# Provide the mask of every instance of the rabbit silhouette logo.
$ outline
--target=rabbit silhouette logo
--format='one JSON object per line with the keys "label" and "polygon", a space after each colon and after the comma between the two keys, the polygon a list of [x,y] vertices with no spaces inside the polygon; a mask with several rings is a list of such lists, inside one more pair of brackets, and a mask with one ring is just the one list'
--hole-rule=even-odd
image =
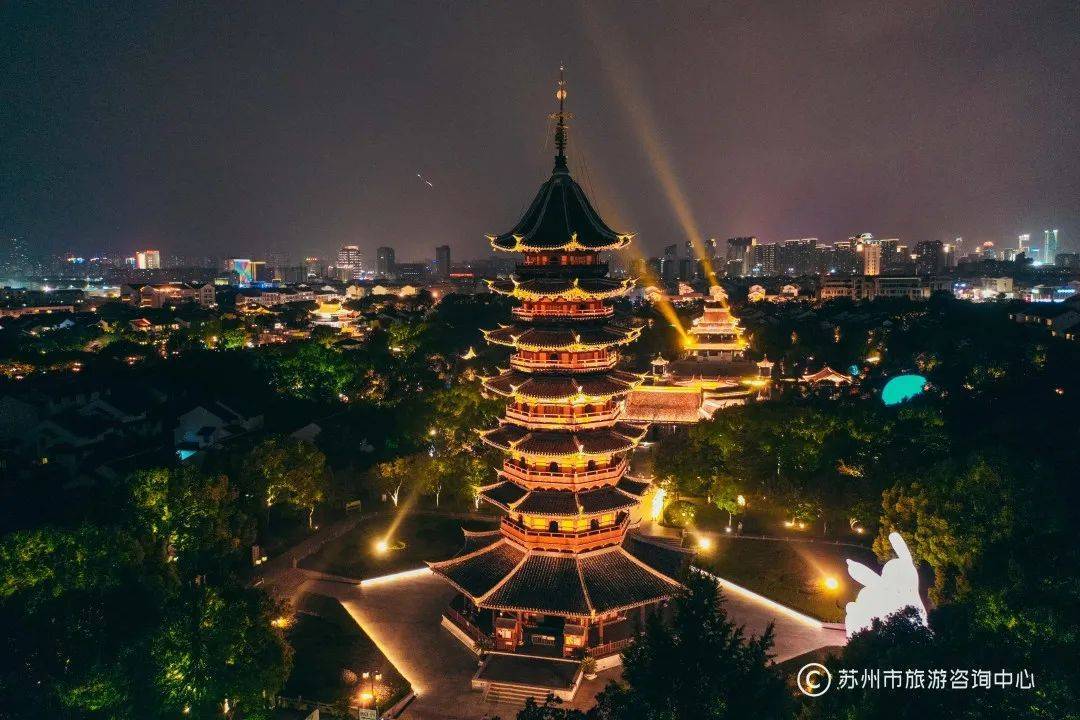
{"label": "rabbit silhouette logo", "polygon": [[862,630],[870,628],[874,619],[882,619],[909,606],[916,609],[923,625],[927,625],[927,614],[919,592],[919,578],[912,556],[902,536],[896,531],[889,533],[889,541],[897,557],[886,562],[879,575],[862,563],[846,560],[850,577],[863,586],[853,602],[848,603],[846,607],[845,627],[848,638]]}

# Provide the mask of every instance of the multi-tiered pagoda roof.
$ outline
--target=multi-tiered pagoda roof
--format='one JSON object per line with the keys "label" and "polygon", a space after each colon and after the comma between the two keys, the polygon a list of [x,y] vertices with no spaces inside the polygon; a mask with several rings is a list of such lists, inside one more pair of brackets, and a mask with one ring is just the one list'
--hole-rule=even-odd
{"label": "multi-tiered pagoda roof", "polygon": [[643,609],[655,608],[675,593],[689,554],[678,546],[644,539],[635,532],[643,516],[643,503],[653,490],[651,483],[627,476],[628,456],[645,436],[647,426],[624,420],[626,396],[643,381],[643,376],[617,369],[620,347],[637,339],[642,324],[616,315],[612,301],[629,293],[634,281],[609,278],[600,252],[625,247],[633,235],[614,230],[601,219],[581,188],[570,176],[565,154],[564,88],[560,83],[555,168],[521,219],[510,231],[489,237],[494,249],[525,254],[512,278],[489,283],[493,291],[516,298],[512,323],[484,332],[489,342],[514,348],[509,368],[482,380],[485,390],[509,401],[499,426],[481,431],[482,441],[504,453],[504,461],[492,483],[480,489],[480,498],[506,513],[497,532],[466,534],[466,548],[459,557],[430,565],[461,593],[462,613],[492,624],[496,650],[538,652],[554,641],[561,656],[572,656],[593,647],[608,648],[604,631],[640,625]]}

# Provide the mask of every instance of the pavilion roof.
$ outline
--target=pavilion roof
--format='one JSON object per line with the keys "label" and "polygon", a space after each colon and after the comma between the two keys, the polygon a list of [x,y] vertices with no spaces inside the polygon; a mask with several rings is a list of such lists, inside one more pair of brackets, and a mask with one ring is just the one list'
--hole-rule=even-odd
{"label": "pavilion roof", "polygon": [[623,550],[641,562],[657,572],[669,577],[678,578],[686,569],[694,553],[690,550],[683,548],[676,544],[657,538],[652,538],[636,533],[628,533],[624,538],[622,545]]}
{"label": "pavilion roof", "polygon": [[509,423],[504,423],[498,428],[481,433],[481,438],[490,445],[504,451],[544,457],[565,457],[571,455],[606,455],[630,450],[644,437],[647,427],[625,422],[617,422],[612,427],[587,430],[534,431]]}
{"label": "pavilion roof", "polygon": [[600,326],[576,328],[542,327],[512,325],[484,331],[485,338],[490,342],[522,349],[538,351],[549,350],[582,350],[599,349],[633,342],[640,335],[643,325],[632,321],[612,321]]}
{"label": "pavilion roof", "polygon": [[641,422],[679,423],[695,423],[702,420],[703,393],[696,387],[670,386],[650,386],[636,389],[629,394],[626,402],[625,417],[629,420]]}
{"label": "pavilion roof", "polygon": [[429,563],[430,568],[448,580],[462,592],[474,598],[487,594],[522,562],[526,555],[526,551],[503,538],[497,542],[478,549],[470,553],[443,562]]}
{"label": "pavilion roof", "polygon": [[557,164],[552,176],[541,186],[536,196],[517,224],[507,232],[489,237],[493,249],[515,252],[562,250],[571,251],[579,250],[590,251],[613,250],[627,246],[633,235],[613,230],[600,218],[582,189],[571,177],[564,165]]}
{"label": "pavilion roof", "polygon": [[594,278],[540,278],[519,280],[516,276],[510,279],[489,281],[488,285],[494,292],[524,300],[533,301],[556,298],[570,300],[602,299],[623,296],[633,287],[634,279]]}
{"label": "pavilion roof", "polygon": [[573,517],[581,515],[590,515],[632,508],[641,502],[640,496],[625,492],[614,486],[603,486],[587,490],[549,489],[528,489],[507,480],[482,489],[479,495],[485,500],[507,511],[553,517]]}
{"label": "pavilion roof", "polygon": [[501,540],[502,536],[498,529],[487,531],[471,531],[462,529],[465,539],[465,544],[459,556],[467,555],[478,550],[489,546]]}
{"label": "pavilion roof", "polygon": [[579,399],[586,400],[592,398],[605,399],[624,394],[643,380],[637,375],[621,371],[566,375],[525,373],[515,370],[509,370],[497,376],[483,379],[484,387],[490,391],[506,397],[543,401],[570,402]]}
{"label": "pavilion roof", "polygon": [[838,372],[827,366],[812,374],[804,374],[801,378],[802,381],[811,383],[830,382],[837,385],[842,384],[848,384],[852,382],[851,377]]}
{"label": "pavilion roof", "polygon": [[652,485],[649,481],[636,479],[625,474],[617,483],[616,487],[625,493],[639,497],[643,496]]}
{"label": "pavilion roof", "polygon": [[524,611],[575,617],[593,616],[663,600],[672,597],[681,587],[677,579],[685,569],[693,553],[680,547],[630,534],[618,545],[573,555],[536,550],[528,551],[505,539],[462,557],[429,564],[433,571],[443,577],[481,607],[511,611]]}

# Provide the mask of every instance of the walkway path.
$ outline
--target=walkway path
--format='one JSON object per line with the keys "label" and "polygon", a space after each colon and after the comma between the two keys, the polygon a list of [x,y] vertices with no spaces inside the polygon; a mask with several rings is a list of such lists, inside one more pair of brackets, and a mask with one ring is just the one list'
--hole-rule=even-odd
{"label": "walkway path", "polygon": [[[331,580],[292,565],[318,549],[322,544],[354,528],[366,515],[355,515],[326,528],[256,570],[254,582],[269,584],[276,595],[294,598],[309,592],[336,598],[416,690],[418,696],[402,717],[411,720],[476,720],[497,715],[510,720],[516,715],[515,707],[485,702],[480,692],[471,689],[470,681],[478,666],[476,657],[440,625],[441,613],[455,593],[447,584],[428,571],[362,585]],[[730,587],[724,592],[728,614],[735,623],[745,626],[747,634],[760,635],[770,621],[775,623],[775,661],[780,662],[818,648],[841,645],[846,641],[843,630],[823,628],[821,624],[785,610],[770,602]],[[600,673],[597,679],[583,684],[572,707],[589,708],[597,692],[621,673],[618,668]]]}
{"label": "walkway path", "polygon": [[[417,720],[472,720],[497,715],[509,720],[517,713],[513,707],[485,702],[479,692],[471,690],[470,681],[478,666],[476,658],[440,625],[441,614],[455,592],[431,573],[420,573],[360,587],[310,578],[304,583],[302,590],[336,597],[417,691],[418,697],[402,717]],[[770,621],[775,622],[777,662],[782,661],[821,647],[844,644],[844,633],[799,620],[779,610],[774,605],[729,591],[725,593],[729,615],[738,624],[745,625],[748,634],[760,634]],[[573,705],[583,709],[591,706],[596,693],[610,680],[619,677],[619,669],[599,674],[597,679],[583,685]]]}

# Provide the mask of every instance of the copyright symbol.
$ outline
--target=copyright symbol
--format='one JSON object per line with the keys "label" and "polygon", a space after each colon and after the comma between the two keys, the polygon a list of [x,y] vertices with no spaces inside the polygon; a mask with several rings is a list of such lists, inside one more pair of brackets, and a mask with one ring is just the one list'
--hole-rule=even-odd
{"label": "copyright symbol", "polygon": [[823,665],[819,663],[808,663],[799,669],[796,680],[799,689],[805,696],[814,697],[822,695],[830,688],[832,679],[830,671]]}

